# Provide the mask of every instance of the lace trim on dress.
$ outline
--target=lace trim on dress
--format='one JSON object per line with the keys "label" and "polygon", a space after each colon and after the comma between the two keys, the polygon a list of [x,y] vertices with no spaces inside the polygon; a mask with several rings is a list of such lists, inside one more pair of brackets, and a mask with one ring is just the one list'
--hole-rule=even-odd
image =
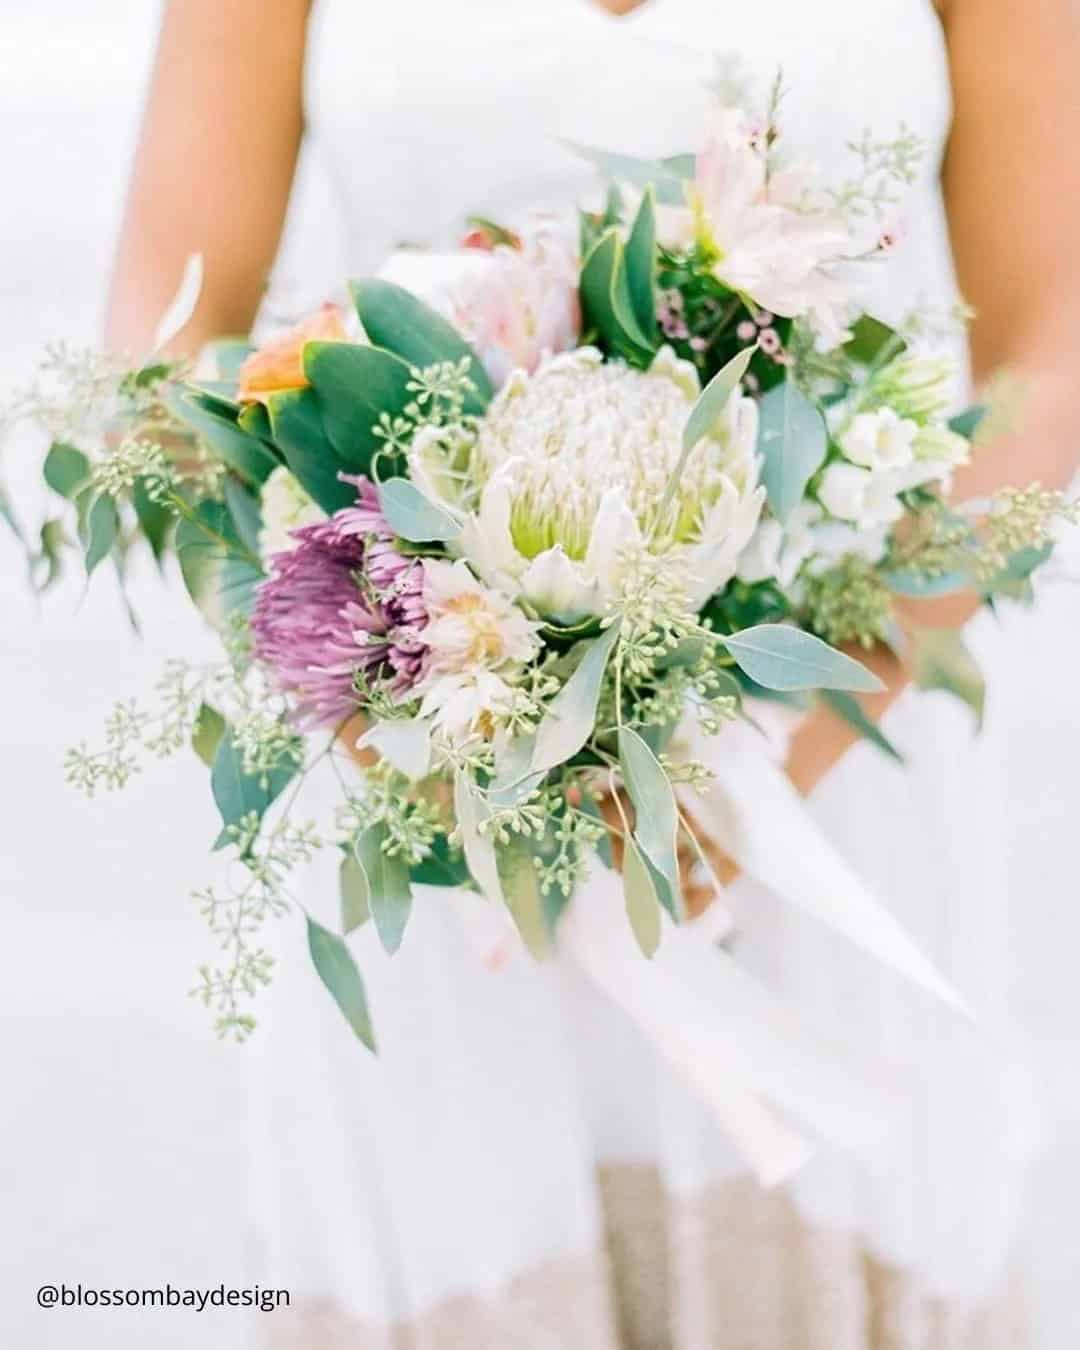
{"label": "lace trim on dress", "polygon": [[721,1182],[689,1198],[667,1193],[654,1166],[614,1165],[600,1169],[599,1184],[605,1218],[604,1246],[589,1254],[559,1258],[520,1275],[493,1298],[463,1294],[448,1299],[409,1322],[381,1328],[361,1324],[329,1300],[306,1299],[265,1319],[266,1350],[1030,1350],[1031,1339],[1021,1298],[1011,1285],[976,1308],[927,1294],[910,1274],[872,1258],[852,1235],[809,1226],[783,1192],[765,1192],[747,1177]]}

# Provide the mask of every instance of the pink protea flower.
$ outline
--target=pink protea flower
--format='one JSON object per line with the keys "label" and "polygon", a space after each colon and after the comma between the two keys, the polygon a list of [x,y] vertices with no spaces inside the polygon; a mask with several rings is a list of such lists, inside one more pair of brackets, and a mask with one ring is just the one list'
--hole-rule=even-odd
{"label": "pink protea flower", "polygon": [[270,577],[259,586],[252,619],[256,657],[270,667],[282,689],[297,697],[299,717],[309,724],[336,724],[360,708],[354,685],[356,672],[383,681],[393,697],[406,698],[422,676],[425,648],[420,636],[428,620],[423,598],[423,572],[418,560],[401,555],[394,547],[393,534],[381,513],[373,484],[363,477],[341,476],[358,487],[357,505],[340,510],[326,520],[291,531],[295,546],[272,557]]}

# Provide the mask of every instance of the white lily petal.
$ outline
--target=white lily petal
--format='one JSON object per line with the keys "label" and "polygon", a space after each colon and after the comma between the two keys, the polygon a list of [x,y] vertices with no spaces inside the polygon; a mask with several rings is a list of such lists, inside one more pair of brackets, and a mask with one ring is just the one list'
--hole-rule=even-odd
{"label": "white lily petal", "polygon": [[570,560],[561,547],[557,546],[543,552],[535,557],[520,578],[521,591],[525,598],[540,614],[561,624],[570,625],[601,611],[603,598],[602,589],[598,581],[588,579],[581,565]]}

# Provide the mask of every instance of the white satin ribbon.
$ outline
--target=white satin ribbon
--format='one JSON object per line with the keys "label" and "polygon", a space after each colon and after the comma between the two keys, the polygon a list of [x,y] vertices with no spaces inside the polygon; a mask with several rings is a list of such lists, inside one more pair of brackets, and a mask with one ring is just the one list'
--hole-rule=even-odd
{"label": "white satin ribbon", "polygon": [[707,765],[715,779],[704,793],[690,794],[694,816],[743,870],[787,902],[800,907],[848,938],[865,952],[971,1018],[965,1001],[914,943],[894,916],[874,897],[817,826],[806,805],[769,752],[764,738],[744,724],[730,727],[718,737],[694,736],[691,753]]}

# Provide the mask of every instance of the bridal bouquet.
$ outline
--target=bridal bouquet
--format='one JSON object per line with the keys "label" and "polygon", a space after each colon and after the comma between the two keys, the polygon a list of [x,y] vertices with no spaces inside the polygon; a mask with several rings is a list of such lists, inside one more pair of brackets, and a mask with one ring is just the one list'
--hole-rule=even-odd
{"label": "bridal bouquet", "polygon": [[[682,918],[679,848],[706,858],[681,789],[705,790],[708,769],[682,746],[687,723],[709,736],[765,698],[803,702],[811,690],[892,753],[853,696],[881,686],[842,646],[900,642],[895,598],[976,586],[987,596],[1022,593],[1051,548],[1051,522],[1072,508],[1036,484],[959,512],[947,502],[952,473],[971,457],[979,412],[949,418],[956,372],[913,338],[857,311],[850,271],[890,245],[880,238],[857,259],[851,220],[871,186],[821,199],[779,154],[779,127],[724,110],[703,153],[656,162],[595,155],[616,183],[602,212],[583,212],[576,235],[555,219],[514,231],[480,220],[454,255],[404,255],[380,278],[352,285],[353,315],[333,305],[258,350],[225,345],[212,380],[157,358],[117,379],[83,372],[81,411],[113,434],[94,446],[54,413],[45,482],[72,504],[88,573],[143,535],[157,554],[173,549],[190,596],[222,634],[225,659],[209,668],[176,661],[162,679],[160,709],[118,704],[101,749],[70,752],[68,777],[88,792],[125,783],[141,751],[168,754],[190,743],[206,762],[222,828],[214,847],[235,853],[240,879],[198,897],[226,956],[202,971],[199,991],[223,1031],[242,1036],[254,1025],[245,1001],[270,975],[258,925],[290,905],[289,875],[328,838],[341,847],[341,931],[306,919],[313,964],[360,1039],[375,1045],[361,974],[344,938],[368,921],[391,952],[403,941],[416,885],[470,888],[510,915],[530,951],[545,951],[588,868],[620,859],[628,922],[646,957],[658,948],[666,915]],[[955,636],[934,636],[922,666],[923,681],[980,702],[978,674]],[[298,815],[304,784],[319,765],[338,775],[337,817],[327,832]],[[915,150],[906,141],[862,148],[868,178],[904,178]],[[48,521],[35,564],[55,571],[65,526]]]}

